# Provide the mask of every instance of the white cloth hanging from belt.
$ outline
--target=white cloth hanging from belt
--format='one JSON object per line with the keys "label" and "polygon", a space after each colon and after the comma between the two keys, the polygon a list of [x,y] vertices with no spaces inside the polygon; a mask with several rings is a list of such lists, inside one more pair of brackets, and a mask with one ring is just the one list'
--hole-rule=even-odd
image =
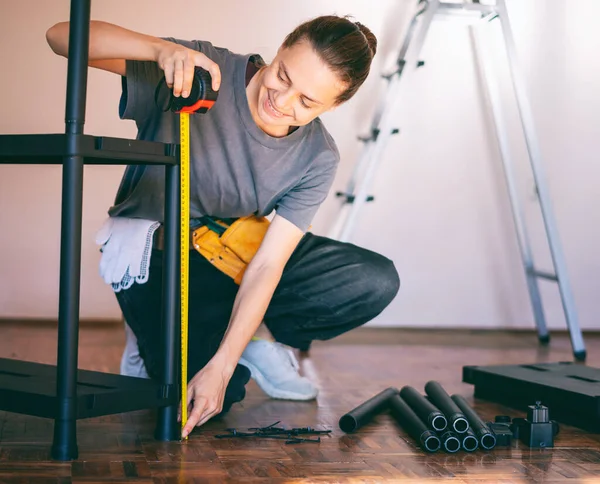
{"label": "white cloth hanging from belt", "polygon": [[106,284],[110,284],[115,292],[127,289],[135,282],[142,284],[148,281],[154,233],[161,224],[157,221],[143,219],[122,217],[108,217],[96,235],[96,244],[100,245],[102,254],[99,266],[99,272]]}

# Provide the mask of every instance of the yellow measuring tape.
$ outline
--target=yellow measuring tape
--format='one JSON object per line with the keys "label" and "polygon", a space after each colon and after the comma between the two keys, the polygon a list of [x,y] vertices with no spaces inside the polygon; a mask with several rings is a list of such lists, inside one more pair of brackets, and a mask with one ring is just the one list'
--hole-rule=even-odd
{"label": "yellow measuring tape", "polygon": [[198,81],[198,85],[194,84],[190,98],[196,100],[191,104],[182,101],[182,98],[174,98],[175,103],[170,107],[180,114],[180,284],[180,304],[181,352],[181,432],[188,421],[187,393],[188,353],[188,296],[189,288],[190,202],[190,114],[197,113],[204,113],[211,109],[217,98],[217,92],[211,89],[211,77],[207,70],[196,67],[194,80]]}
{"label": "yellow measuring tape", "polygon": [[182,432],[188,418],[187,397],[188,338],[188,301],[189,279],[189,234],[190,166],[189,113],[181,111],[180,116],[180,205],[181,209],[180,224],[180,281],[181,331],[181,428]]}

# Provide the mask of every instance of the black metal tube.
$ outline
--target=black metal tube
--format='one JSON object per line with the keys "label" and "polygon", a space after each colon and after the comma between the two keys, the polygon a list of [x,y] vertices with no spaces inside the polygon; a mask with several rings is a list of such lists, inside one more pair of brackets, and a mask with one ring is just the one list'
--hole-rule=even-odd
{"label": "black metal tube", "polygon": [[437,408],[419,392],[414,388],[410,386],[404,386],[400,391],[400,395],[404,400],[420,418],[424,422],[433,430],[440,432],[446,429],[447,425],[447,420],[443,413]]}
{"label": "black metal tube", "polygon": [[465,451],[470,452],[476,451],[479,445],[479,441],[475,433],[471,427],[465,434],[462,434],[462,447]]}
{"label": "black metal tube", "polygon": [[426,425],[402,398],[398,393],[389,398],[390,413],[402,428],[408,433],[410,437],[414,439],[423,450],[429,452],[435,452],[440,449],[440,440],[433,430],[428,429]]}
{"label": "black metal tube", "polygon": [[443,412],[447,419],[449,424],[449,427],[457,433],[461,434],[467,431],[469,427],[469,423],[458,407],[453,401],[441,385],[441,384],[435,381],[429,381],[425,386],[425,391],[431,401],[439,410]]}
{"label": "black metal tube", "polygon": [[388,408],[388,401],[393,395],[397,395],[398,391],[396,388],[391,387],[382,391],[353,409],[341,417],[339,421],[339,426],[341,430],[347,433],[354,432],[367,423],[375,416],[384,410]]}
{"label": "black metal tube", "polygon": [[67,88],[65,115],[65,129],[68,155],[63,159],[60,271],[57,358],[57,384],[56,388],[57,404],[51,453],[52,459],[64,461],[78,458],[78,451],[76,432],[77,410],[77,383],[80,295],[81,244],[83,183],[83,157],[78,155],[79,151],[77,134],[82,134],[85,116],[89,41],[90,0],[71,0]]}
{"label": "black metal tube", "polygon": [[69,36],[68,64],[65,121],[67,134],[83,134],[85,119],[89,50],[89,36],[91,0],[71,0],[71,6]]}
{"label": "black metal tube", "polygon": [[481,447],[487,450],[493,449],[496,445],[496,438],[489,428],[470,405],[463,396],[454,393],[451,398],[456,405],[466,417],[478,440]]}
{"label": "black metal tube", "polygon": [[[178,312],[180,299],[179,257],[180,205],[179,201],[180,175],[180,165],[168,165],[165,167],[166,173],[165,195],[163,280],[163,301],[162,308],[164,353],[163,368],[163,384],[172,391],[176,391],[180,389],[177,379],[179,374],[177,362],[181,352],[179,344],[180,340],[180,317]],[[163,441],[179,440],[181,436],[177,420],[178,404],[159,408],[155,432],[155,439]]]}
{"label": "black metal tube", "polygon": [[461,449],[461,441],[459,437],[456,433],[451,430],[447,430],[440,435],[441,444],[445,451],[449,453],[454,453]]}

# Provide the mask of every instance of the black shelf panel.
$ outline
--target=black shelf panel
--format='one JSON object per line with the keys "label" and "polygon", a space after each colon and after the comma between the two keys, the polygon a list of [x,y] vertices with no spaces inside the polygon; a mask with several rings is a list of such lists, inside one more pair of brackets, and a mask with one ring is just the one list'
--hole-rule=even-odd
{"label": "black shelf panel", "polygon": [[572,425],[593,432],[600,432],[600,369],[571,362],[558,362],[554,363],[539,363],[512,365],[464,366],[462,381],[474,385],[474,397],[496,402],[522,411],[526,414],[528,406],[540,401],[549,408],[550,418],[566,424]]}
{"label": "black shelf panel", "polygon": [[[178,404],[179,400],[176,386],[167,387],[152,380],[84,370],[78,370],[77,381],[77,419],[87,418]],[[47,418],[55,418],[58,414],[59,401],[56,396],[56,366],[6,358],[0,358],[0,410]]]}
{"label": "black shelf panel", "polygon": [[[174,165],[178,164],[177,153],[180,145],[130,139],[84,135],[71,135],[74,139],[69,142],[67,134],[14,134],[10,135],[0,135],[0,164],[63,164],[63,156],[76,155],[84,156],[84,164],[120,165],[143,164]],[[69,150],[69,145],[77,147]]]}

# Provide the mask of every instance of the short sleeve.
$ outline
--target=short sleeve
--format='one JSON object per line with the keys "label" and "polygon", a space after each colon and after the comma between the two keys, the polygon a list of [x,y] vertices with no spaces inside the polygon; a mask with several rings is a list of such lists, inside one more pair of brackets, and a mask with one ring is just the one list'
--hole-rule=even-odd
{"label": "short sleeve", "polygon": [[[122,90],[119,107],[119,115],[121,119],[133,120],[140,124],[156,113],[159,108],[155,100],[155,91],[165,74],[156,61],[148,61],[126,60],[126,74],[122,79]],[[213,46],[210,42],[194,40],[189,41],[171,38],[163,38],[165,40],[179,44],[194,50],[200,51],[223,68],[224,57],[228,51],[225,49]]]}
{"label": "short sleeve", "polygon": [[309,171],[300,181],[297,185],[286,193],[278,203],[275,208],[276,213],[292,223],[305,232],[307,231],[320,206],[326,198],[330,190],[334,180],[337,168],[337,161],[331,154],[331,161],[323,164]]}

